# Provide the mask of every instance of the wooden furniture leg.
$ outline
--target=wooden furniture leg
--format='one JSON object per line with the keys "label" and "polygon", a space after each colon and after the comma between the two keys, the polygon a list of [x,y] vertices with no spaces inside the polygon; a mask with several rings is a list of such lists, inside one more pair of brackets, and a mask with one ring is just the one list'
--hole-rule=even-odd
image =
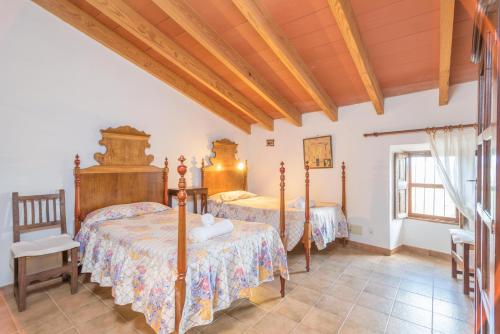
{"label": "wooden furniture leg", "polygon": [[20,257],[18,260],[18,286],[17,297],[18,311],[21,312],[25,310],[26,308],[26,295],[27,291],[26,278],[26,257]]}
{"label": "wooden furniture leg", "polygon": [[14,258],[14,295],[16,299],[16,303],[17,301],[19,284],[18,283],[18,266],[19,268],[18,262],[18,258]]}
{"label": "wooden furniture leg", "polygon": [[[62,265],[65,266],[68,264],[68,251],[63,251],[62,254]],[[68,281],[68,277],[69,278],[67,274],[63,274],[62,279],[63,283],[64,282]]]}
{"label": "wooden furniture leg", "polygon": [[[456,279],[457,277],[457,263],[454,257],[455,256],[452,256],[451,261],[452,261],[451,266],[452,267],[451,270],[452,277]],[[457,252],[457,247],[452,238],[451,239],[451,244],[452,254]]]}
{"label": "wooden furniture leg", "polygon": [[[71,288],[71,294],[73,294],[77,293],[78,287],[78,248],[74,248],[70,250],[71,256],[71,284],[70,282]],[[65,252],[66,254],[67,256],[67,252]]]}
{"label": "wooden furniture leg", "polygon": [[207,209],[208,204],[208,200],[207,196],[208,197],[206,193],[205,193],[203,194],[202,195],[202,202],[203,212],[205,215],[208,211],[208,207]]}
{"label": "wooden furniture leg", "polygon": [[470,246],[468,243],[464,243],[463,245],[464,251],[463,260],[463,274],[464,286],[463,288],[464,294],[469,295],[470,291],[470,281],[469,258]]}
{"label": "wooden furniture leg", "polygon": [[196,192],[194,192],[193,195],[193,213],[197,214],[198,212],[198,197]]}

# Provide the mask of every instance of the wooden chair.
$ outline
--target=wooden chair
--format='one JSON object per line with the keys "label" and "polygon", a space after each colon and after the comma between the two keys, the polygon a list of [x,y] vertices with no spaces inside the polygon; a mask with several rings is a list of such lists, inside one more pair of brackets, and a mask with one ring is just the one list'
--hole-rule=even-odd
{"label": "wooden chair", "polygon": [[[16,192],[12,193],[13,207],[13,228],[14,242],[11,249],[14,259],[14,290],[19,312],[25,310],[27,289],[30,284],[47,280],[67,274],[71,275],[70,285],[72,294],[77,293],[78,261],[78,253],[79,243],[73,240],[71,236],[67,234],[65,211],[65,196],[64,189],[55,194],[21,196]],[[62,252],[62,267],[27,275],[26,268],[27,258],[52,254]],[[20,241],[20,233],[32,232],[37,230],[60,227],[61,234],[31,241]],[[68,252],[70,251],[71,261],[68,265]],[[23,218],[21,225],[20,214]]]}
{"label": "wooden chair", "polygon": [[[456,279],[458,274],[463,274],[463,293],[467,295],[472,291],[474,291],[470,284],[470,277],[474,277],[474,270],[470,270],[471,266],[470,259],[470,252],[474,250],[474,232],[463,229],[450,229],[451,241],[451,245],[452,277]],[[460,256],[457,250],[457,245],[462,245],[463,249],[463,256]],[[463,269],[462,271],[457,269],[458,264],[462,265]]]}

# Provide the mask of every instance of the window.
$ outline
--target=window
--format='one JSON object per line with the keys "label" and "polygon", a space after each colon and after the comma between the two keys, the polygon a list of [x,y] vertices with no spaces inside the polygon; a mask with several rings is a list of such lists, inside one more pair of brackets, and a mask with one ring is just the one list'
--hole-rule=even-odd
{"label": "window", "polygon": [[452,223],[457,223],[457,210],[448,194],[445,190],[429,150],[419,152],[413,152],[397,153],[395,156],[395,205],[394,210],[395,214],[395,218],[409,218],[432,221]]}

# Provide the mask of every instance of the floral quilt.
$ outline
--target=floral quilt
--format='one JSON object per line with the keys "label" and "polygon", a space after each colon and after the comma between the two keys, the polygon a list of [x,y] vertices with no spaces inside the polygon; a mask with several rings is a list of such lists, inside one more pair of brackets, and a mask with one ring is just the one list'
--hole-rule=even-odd
{"label": "floral quilt", "polygon": [[[116,304],[122,305],[131,303],[133,310],[144,313],[147,323],[158,333],[166,334],[174,331],[175,321],[175,291],[174,286],[177,275],[177,232],[178,210],[166,210],[158,212],[122,219],[85,223],[76,238],[81,244],[82,272],[91,274],[91,281],[96,282],[103,286],[111,287]],[[288,273],[286,253],[276,230],[267,224],[233,221],[234,229],[231,233],[214,238],[202,243],[192,243],[188,240],[187,253],[186,299],[180,329],[181,334],[195,326],[207,324],[213,320],[214,312],[229,307],[232,302],[238,298],[249,297],[250,289],[264,282],[273,280],[273,272],[278,269],[282,277],[288,279]],[[201,225],[201,216],[187,213],[187,229]]]}
{"label": "floral quilt", "polygon": [[[208,212],[217,217],[224,218],[241,220],[251,222],[261,222],[270,224],[279,232],[279,198],[260,196],[227,202],[208,200]],[[310,220],[313,240],[319,250],[326,248],[327,244],[335,240],[336,237],[341,238],[348,238],[348,227],[346,219],[339,204],[334,203],[318,202],[316,206],[310,209]],[[287,245],[287,250],[290,251],[301,241],[304,231],[304,211],[293,208],[286,208],[285,214]]]}

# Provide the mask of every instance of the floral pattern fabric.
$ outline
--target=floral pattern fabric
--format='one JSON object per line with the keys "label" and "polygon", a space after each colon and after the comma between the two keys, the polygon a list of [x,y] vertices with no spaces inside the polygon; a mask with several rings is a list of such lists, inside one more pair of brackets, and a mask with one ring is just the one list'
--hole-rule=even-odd
{"label": "floral pattern fabric", "polygon": [[[252,198],[220,203],[216,201],[208,200],[208,212],[217,217],[224,218],[241,220],[251,222],[261,222],[270,224],[279,232],[279,198],[258,196]],[[335,238],[348,238],[348,227],[346,219],[339,204],[334,203],[318,202],[316,206],[310,209],[310,220],[312,232],[312,238],[319,250],[326,248],[327,244],[335,240]],[[286,208],[285,214],[287,246],[288,251],[292,250],[302,239],[304,231],[304,220],[305,215],[304,210],[293,208]]]}
{"label": "floral pattern fabric", "polygon": [[123,204],[110,206],[99,209],[92,212],[87,215],[85,222],[89,223],[108,220],[120,219],[142,215],[149,213],[159,212],[170,209],[169,207],[160,203],[152,202],[135,202],[137,203]]}
{"label": "floral pattern fabric", "polygon": [[[158,333],[165,334],[174,331],[175,321],[175,281],[177,277],[177,232],[178,210],[166,210],[161,212],[137,216],[131,218],[96,222],[85,223],[76,238],[81,244],[82,272],[91,273],[91,281],[96,282],[103,286],[111,287],[116,304],[122,305],[132,303],[132,310],[144,313],[147,323]],[[271,226],[264,224],[233,221],[234,229],[231,233],[214,238],[202,243],[193,243],[187,240],[187,251],[186,298],[180,330],[181,334],[195,326],[207,324],[213,321],[214,312],[227,308],[238,298],[249,297],[250,289],[264,282],[274,280],[273,271],[278,270],[283,278],[288,279],[286,253],[277,232]],[[187,213],[187,229],[202,225],[201,216]]]}

